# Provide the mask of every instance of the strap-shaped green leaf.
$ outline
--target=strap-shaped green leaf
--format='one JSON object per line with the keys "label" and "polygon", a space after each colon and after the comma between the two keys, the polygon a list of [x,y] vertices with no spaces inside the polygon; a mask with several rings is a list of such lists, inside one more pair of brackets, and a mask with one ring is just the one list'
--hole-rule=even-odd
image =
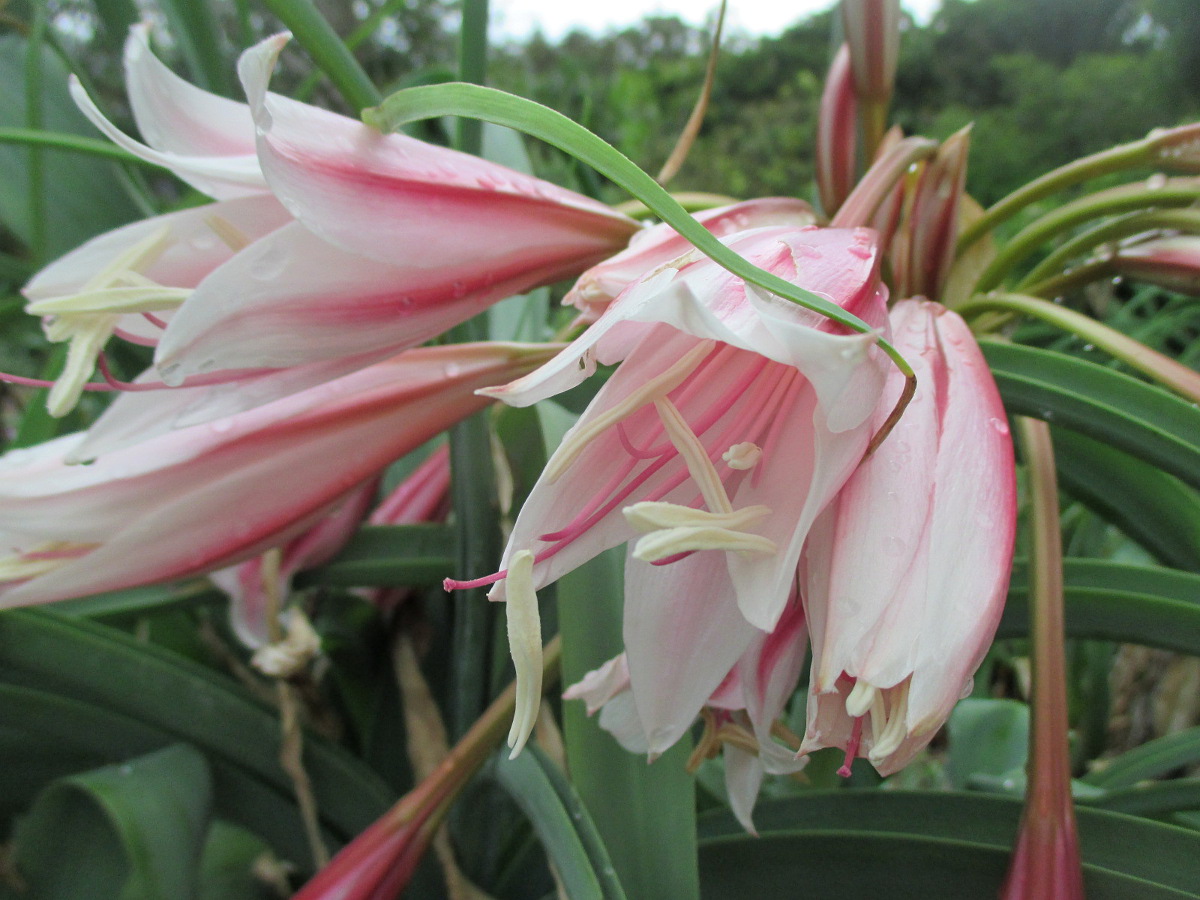
{"label": "strap-shaped green leaf", "polygon": [[62,778],[46,788],[17,828],[11,855],[31,895],[42,900],[73,900],[84,896],[98,900],[156,900],[167,897],[185,899],[195,897],[200,858],[208,828],[212,794],[212,779],[203,756],[186,745],[174,745],[128,762]]}
{"label": "strap-shaped green leaf", "polygon": [[[1067,636],[1130,642],[1200,656],[1200,575],[1163,568],[1131,565],[1106,561],[1070,559],[1064,565]],[[1028,597],[1023,563],[1017,562],[997,638],[1023,637],[1028,633]]]}
{"label": "strap-shaped green leaf", "polygon": [[1108,789],[1129,788],[1142,781],[1163,776],[1175,770],[1200,763],[1200,726],[1157,738],[1124,753],[1112,760],[1106,760],[1104,765],[1083,776],[1081,780],[1092,785]]}
{"label": "strap-shaped green leaf", "polygon": [[[760,803],[754,817],[763,839],[782,839],[778,857],[768,842],[742,835],[734,818],[726,811],[701,817],[701,865],[707,897],[735,896],[720,889],[733,874],[727,867],[742,865],[743,886],[751,876],[775,877],[774,867],[787,867],[795,884],[802,884],[815,896],[869,896],[994,897],[1005,872],[1023,805],[1021,799],[984,794],[864,790],[813,791],[797,797]],[[1106,810],[1080,807],[1077,814],[1088,899],[1195,896],[1197,881],[1195,859],[1200,850],[1200,833]],[[765,888],[769,881],[753,882],[756,896],[786,896]],[[744,856],[734,845],[749,848]]]}
{"label": "strap-shaped green leaf", "polygon": [[1166,564],[1200,573],[1200,495],[1176,478],[1129,454],[1067,429],[1052,429],[1060,484],[1071,495],[1114,524]]}
{"label": "strap-shaped green leaf", "polygon": [[[620,152],[587,129],[559,113],[533,101],[497,90],[473,84],[453,83],[409,88],[392,94],[378,106],[363,111],[363,121],[381,131],[390,133],[413,121],[450,115],[478,119],[516,129],[551,144],[586,164],[618,184],[719,265],[748,282],[823,315],[860,333],[871,332],[870,325],[826,299],[754,266],[728,248],[687,213],[662,186]],[[899,365],[903,360],[890,345],[881,339],[879,343]],[[901,369],[910,372],[905,362]]]}
{"label": "strap-shaped green leaf", "polygon": [[[3,712],[3,723],[0,727],[0,759],[22,763],[0,766],[0,822],[24,811],[46,784],[61,777],[145,754],[177,742],[167,731],[101,706],[31,687],[0,683],[0,708]],[[214,777],[214,802],[217,813],[262,837],[283,859],[306,860],[310,853],[290,786],[271,781],[211,753],[206,755]],[[330,845],[346,840],[353,833],[346,825],[322,816],[322,823]]]}
{"label": "strap-shaped green leaf", "polygon": [[1200,810],[1200,778],[1184,778],[1164,781],[1113,791],[1101,797],[1087,800],[1088,804],[1105,810],[1139,816],[1164,817],[1176,812]]}
{"label": "strap-shaped green leaf", "polygon": [[[167,734],[172,741],[192,744],[212,759],[241,767],[288,796],[293,786],[278,764],[279,721],[231,680],[153,645],[141,643],[118,631],[81,620],[69,620],[41,609],[18,609],[0,613],[0,682],[32,685],[136,720]],[[345,838],[357,833],[385,811],[394,799],[393,792],[370,770],[341,749],[311,735],[306,738],[305,760],[324,821]]]}
{"label": "strap-shaped green leaf", "polygon": [[506,753],[496,757],[491,771],[497,781],[517,803],[529,818],[562,882],[566,895],[574,900],[623,900],[625,895],[602,840],[581,800],[563,774],[537,747],[531,746],[515,759],[508,759]]}
{"label": "strap-shaped green leaf", "polygon": [[1200,410],[1163,390],[1104,367],[1063,354],[1037,348],[985,340],[980,342],[1009,413],[1031,416],[1077,431],[1143,459],[1195,487],[1200,487]]}

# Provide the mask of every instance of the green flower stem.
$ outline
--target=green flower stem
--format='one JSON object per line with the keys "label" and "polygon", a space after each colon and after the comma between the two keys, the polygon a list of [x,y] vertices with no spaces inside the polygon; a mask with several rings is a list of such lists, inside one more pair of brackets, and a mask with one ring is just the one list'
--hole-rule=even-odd
{"label": "green flower stem", "polygon": [[[488,414],[482,411],[450,429],[451,491],[457,534],[457,567],[461,578],[471,578],[496,568],[502,551],[499,504]],[[494,635],[498,623],[497,608],[486,600],[487,589],[479,588],[454,593],[454,627],[451,642],[455,663],[450,670],[451,688],[448,726],[453,736],[463,735],[484,708],[490,695]],[[463,7],[460,41],[459,75],[465,80],[482,80],[486,75],[487,0],[466,0]],[[447,337],[448,342],[472,342],[488,339],[486,314],[456,326]],[[464,152],[479,154],[483,135],[477,121],[472,129],[457,128],[454,146]]]}
{"label": "green flower stem", "polygon": [[1118,240],[1149,231],[1164,229],[1189,233],[1200,233],[1200,212],[1186,209],[1166,209],[1160,210],[1140,211],[1114,219],[1088,230],[1065,242],[1033,268],[1017,286],[1017,290],[1022,290],[1065,270],[1071,260],[1088,252],[1107,242]]}
{"label": "green flower stem", "polygon": [[1186,206],[1200,199],[1200,180],[1184,178],[1164,180],[1158,184],[1136,183],[1092,194],[1058,208],[1030,224],[1009,241],[980,276],[975,287],[975,293],[984,293],[996,287],[1019,262],[1051,239],[1085,222],[1140,209]]}
{"label": "green flower stem", "polygon": [[0,127],[0,144],[21,144],[44,148],[64,150],[103,157],[121,162],[141,164],[157,169],[162,168],[157,165],[141,159],[104,140],[64,133],[52,132],[29,128]]}
{"label": "green flower stem", "polygon": [[983,235],[1031,204],[1047,196],[1084,181],[1104,175],[1133,168],[1151,166],[1166,161],[1164,153],[1173,143],[1171,136],[1175,132],[1157,132],[1141,140],[1119,146],[1076,160],[1050,172],[1021,187],[989,208],[983,216],[964,230],[958,240],[957,251],[959,255]]}
{"label": "green flower stem", "polygon": [[1009,900],[1041,897],[1082,898],[1082,877],[1074,812],[1071,800],[1065,643],[1063,557],[1054,453],[1047,423],[1019,416],[1016,420],[1017,434],[1028,470],[1031,519],[1030,586],[1032,669],[1032,713],[1026,804],[1008,883],[1001,896]]}
{"label": "green flower stem", "polygon": [[265,5],[281,20],[330,80],[346,102],[356,113],[380,101],[381,95],[350,51],[310,0],[264,0]]}
{"label": "green flower stem", "polygon": [[[488,0],[463,0],[462,19],[459,43],[459,81],[475,85],[482,85],[486,83],[488,48],[487,28],[488,24]],[[461,151],[478,155],[482,147],[482,121],[471,117],[458,118],[455,145]]]}
{"label": "green flower stem", "polygon": [[[695,220],[655,180],[604,141],[570,119],[535,102],[489,88],[467,84],[446,84],[416,87],[394,93],[378,107],[363,111],[364,121],[383,132],[393,132],[409,122],[449,115],[477,118],[510,127],[546,141],[602,173],[647,205],[655,214],[720,266],[750,283],[829,318],[857,332],[871,333],[870,326],[830,301],[756,267],[734,253]],[[879,345],[907,377],[916,381],[911,368],[890,343],[880,339]]]}
{"label": "green flower stem", "polygon": [[1064,306],[1026,295],[1005,293],[974,297],[956,310],[967,319],[986,312],[1003,312],[1027,315],[1056,326],[1099,348],[1191,401],[1200,403],[1200,374],[1117,330]]}
{"label": "green flower stem", "polygon": [[[407,6],[407,0],[387,0],[382,5],[374,8],[358,27],[342,42],[348,50],[353,51],[376,31],[384,20],[397,14]],[[310,73],[302,80],[293,94],[295,99],[306,100],[311,96],[324,73],[318,70]]]}

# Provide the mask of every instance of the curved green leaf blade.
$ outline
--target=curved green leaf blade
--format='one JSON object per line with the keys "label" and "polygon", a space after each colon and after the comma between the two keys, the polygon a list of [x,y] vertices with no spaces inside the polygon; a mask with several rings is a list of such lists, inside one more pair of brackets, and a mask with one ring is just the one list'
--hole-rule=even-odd
{"label": "curved green leaf blade", "polygon": [[580,799],[564,776],[537,747],[528,747],[519,757],[509,760],[504,753],[496,758],[492,769],[494,776],[527,815],[543,844],[568,897],[574,900],[623,900],[625,895],[602,840]]}
{"label": "curved green leaf blade", "polygon": [[1197,764],[1200,760],[1200,726],[1151,740],[1108,761],[1103,766],[1083,776],[1081,780],[1094,786],[1111,789],[1132,787],[1141,781],[1163,776],[1176,769]]}
{"label": "curved green leaf blade", "polygon": [[1052,432],[1060,483],[1071,495],[1114,524],[1166,564],[1200,573],[1200,495],[1177,479],[1129,454],[1067,429],[1054,428]]}
{"label": "curved green leaf blade", "polygon": [[1041,349],[982,339],[981,344],[1009,413],[1033,416],[1071,429],[1139,457],[1195,487],[1200,488],[1200,410],[1166,391],[1104,367],[1063,354]]}
{"label": "curved green leaf blade", "polygon": [[[0,683],[0,758],[10,762],[0,768],[0,820],[5,820],[25,809],[44,786],[55,779],[108,764],[116,763],[172,745],[177,739],[165,731],[99,706],[33,688]],[[280,785],[273,785],[238,766],[209,755],[214,784],[214,802],[218,814],[251,830],[268,842],[279,855],[292,860],[307,860],[309,851],[292,793]],[[337,829],[325,818],[326,838],[332,844],[347,838],[345,829]]]}
{"label": "curved green leaf blade", "polygon": [[[140,643],[118,631],[81,620],[69,620],[42,609],[18,609],[0,613],[0,681],[37,686],[127,716],[164,732],[174,741],[190,743],[215,760],[236,765],[284,794],[291,795],[292,785],[278,763],[279,721],[232,681],[153,645]],[[376,775],[341,749],[310,735],[305,740],[305,760],[323,821],[345,839],[357,833],[387,809],[394,795]]]}
{"label": "curved green leaf blade", "polygon": [[203,756],[185,745],[176,745],[129,762],[62,779],[47,787],[16,831],[13,854],[18,871],[34,896],[48,900],[74,900],[84,896],[98,900],[151,900],[194,897],[200,857],[208,825],[212,794],[211,779]]}
{"label": "curved green leaf blade", "polygon": [[[868,867],[878,879],[886,876],[887,866],[876,868],[876,856],[864,850],[851,860],[833,845],[839,843],[851,852],[863,840],[878,841],[880,836],[894,836],[908,844],[879,846],[880,858],[895,860],[895,846],[904,846],[936,867],[949,865],[958,876],[958,862],[941,859],[963,853],[995,876],[981,887],[968,872],[962,884],[985,892],[958,891],[921,893],[916,886],[929,875],[898,860],[891,884],[873,879],[874,894],[845,891],[844,896],[897,896],[894,885],[903,884],[912,896],[955,897],[994,897],[1005,871],[1023,806],[1021,799],[984,794],[864,790],[813,791],[783,800],[760,803],[754,818],[763,837],[805,835],[805,840],[828,849],[828,854],[812,853],[792,845],[798,859],[803,858],[814,871],[827,867],[829,880]],[[1200,849],[1200,835],[1190,830],[1091,807],[1079,807],[1077,815],[1088,897],[1193,896],[1200,882],[1194,861]],[[701,816],[701,856],[707,897],[722,895],[708,890],[712,847],[742,840],[750,842],[730,814],[723,812]],[[923,840],[941,847],[941,854],[925,855]],[[822,844],[821,835],[837,836],[837,840]],[[802,868],[791,869],[793,879],[801,876]],[[972,847],[997,853],[974,854]],[[900,877],[910,872],[912,882]],[[1166,893],[1139,893],[1156,890]]]}

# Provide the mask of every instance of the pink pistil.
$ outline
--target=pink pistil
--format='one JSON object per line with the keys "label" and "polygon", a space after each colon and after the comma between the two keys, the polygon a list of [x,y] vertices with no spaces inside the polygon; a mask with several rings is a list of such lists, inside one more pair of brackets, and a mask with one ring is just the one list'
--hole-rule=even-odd
{"label": "pink pistil", "polygon": [[167,323],[160,318],[149,312],[143,312],[142,315],[148,322],[157,327],[164,330],[167,328]]}
{"label": "pink pistil", "polygon": [[865,716],[860,716],[855,719],[850,739],[847,744],[843,765],[836,771],[839,776],[845,778],[851,776],[851,766],[858,753],[861,742],[861,735]]}

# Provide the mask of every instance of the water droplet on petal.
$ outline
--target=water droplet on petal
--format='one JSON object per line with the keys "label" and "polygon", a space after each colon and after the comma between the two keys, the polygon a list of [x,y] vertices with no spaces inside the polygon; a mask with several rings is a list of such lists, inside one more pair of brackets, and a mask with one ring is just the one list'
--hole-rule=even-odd
{"label": "water droplet on petal", "polygon": [[989,424],[992,429],[1001,434],[1008,434],[1010,429],[1006,420],[996,417],[994,417],[989,420]]}

